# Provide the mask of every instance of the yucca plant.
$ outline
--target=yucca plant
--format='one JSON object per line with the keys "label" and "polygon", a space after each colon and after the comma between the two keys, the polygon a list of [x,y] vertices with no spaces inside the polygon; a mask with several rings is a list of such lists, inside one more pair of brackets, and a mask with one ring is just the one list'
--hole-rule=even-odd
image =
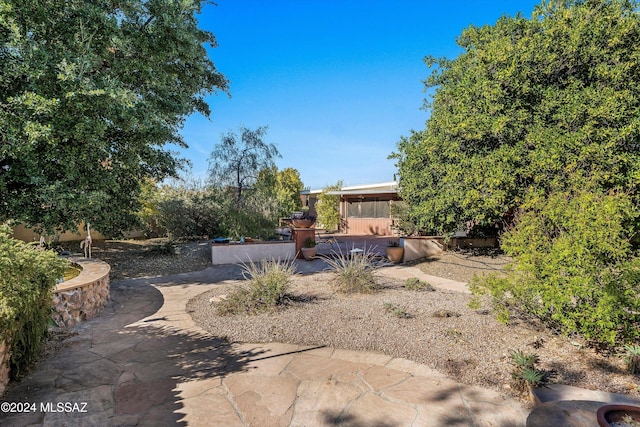
{"label": "yucca plant", "polygon": [[334,276],[331,281],[332,285],[337,292],[344,293],[373,293],[379,289],[379,285],[376,280],[376,271],[379,267],[376,254],[372,252],[370,248],[365,248],[363,252],[353,255],[340,252],[333,252],[331,257],[327,257],[326,261],[333,270]]}
{"label": "yucca plant", "polygon": [[541,371],[533,367],[528,367],[523,370],[513,372],[513,378],[516,380],[521,380],[527,385],[532,387],[536,387],[543,383],[544,379],[544,373]]}
{"label": "yucca plant", "polygon": [[529,354],[525,353],[521,350],[511,351],[510,356],[512,361],[516,366],[516,368],[520,370],[524,370],[528,368],[533,368],[539,360],[538,356],[534,354]]}
{"label": "yucca plant", "polygon": [[532,396],[532,388],[538,387],[545,382],[545,373],[534,367],[539,360],[538,355],[526,353],[521,350],[517,350],[510,353],[510,358],[515,366],[512,372],[512,385],[515,390],[522,393],[528,391]]}
{"label": "yucca plant", "polygon": [[627,364],[627,368],[631,374],[635,374],[640,373],[640,345],[625,345],[626,355],[625,359]]}
{"label": "yucca plant", "polygon": [[255,314],[259,312],[273,310],[285,304],[289,297],[288,293],[291,277],[295,272],[295,264],[289,260],[273,260],[262,260],[257,264],[250,260],[249,264],[243,264],[243,277],[247,280],[247,284],[230,293],[226,298],[218,303],[216,307],[217,313],[222,315],[241,314]]}

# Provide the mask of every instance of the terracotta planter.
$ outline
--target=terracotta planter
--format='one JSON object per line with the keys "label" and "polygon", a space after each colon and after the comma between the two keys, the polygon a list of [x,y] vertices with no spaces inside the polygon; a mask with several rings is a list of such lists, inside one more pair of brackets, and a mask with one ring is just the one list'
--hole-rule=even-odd
{"label": "terracotta planter", "polygon": [[311,228],[315,223],[315,221],[308,219],[294,219],[293,218],[292,223],[295,228]]}
{"label": "terracotta planter", "polygon": [[305,248],[301,248],[301,251],[303,256],[305,260],[311,260],[316,256],[317,252],[317,248],[315,247],[310,248],[304,247]]}
{"label": "terracotta planter", "polygon": [[[609,404],[603,406],[598,409],[596,415],[599,426],[604,427],[610,427],[614,425],[614,423],[621,423],[627,420],[631,420],[636,423],[640,423],[640,406],[620,404]],[[629,424],[633,426],[637,424]]]}
{"label": "terracotta planter", "polygon": [[402,262],[404,248],[400,247],[386,247],[386,255],[389,260],[390,261],[394,263],[398,263]]}

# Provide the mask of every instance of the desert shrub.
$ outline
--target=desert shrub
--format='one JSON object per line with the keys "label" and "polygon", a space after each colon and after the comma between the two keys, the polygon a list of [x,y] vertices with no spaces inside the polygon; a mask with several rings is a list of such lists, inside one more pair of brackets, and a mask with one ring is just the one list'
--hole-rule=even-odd
{"label": "desert shrub", "polygon": [[411,277],[405,281],[404,286],[405,289],[416,291],[435,291],[435,289],[432,285],[425,281],[420,280],[416,277]]}
{"label": "desert shrub", "polygon": [[407,312],[404,308],[394,303],[388,302],[383,303],[383,307],[386,313],[390,314],[398,318],[411,318],[412,316],[411,314]]}
{"label": "desert shrub", "polygon": [[331,284],[337,292],[344,293],[371,293],[379,290],[379,285],[376,280],[376,271],[379,267],[376,259],[376,255],[369,249],[365,248],[364,252],[353,256],[349,253],[333,252],[332,257],[328,257],[326,261],[333,270],[334,276],[331,280]]}
{"label": "desert shrub", "polygon": [[205,235],[214,236],[220,234],[224,217],[226,213],[225,196],[220,191],[197,184],[165,186],[160,189],[159,199],[155,204],[155,215],[147,219],[149,227],[153,226],[171,238],[186,238]]}
{"label": "desert shrub", "polygon": [[632,374],[636,374],[640,373],[640,345],[625,345],[626,354],[625,359],[627,366],[628,371]]}
{"label": "desert shrub", "polygon": [[545,382],[545,373],[542,371],[537,369],[536,366],[539,360],[538,355],[526,353],[520,350],[510,352],[510,357],[514,367],[512,371],[512,385],[515,390],[521,392],[525,391],[530,387],[536,387]]}
{"label": "desert shrub", "polygon": [[288,299],[288,291],[291,277],[295,272],[295,266],[293,261],[269,260],[263,260],[258,264],[252,262],[243,265],[243,275],[248,283],[234,291],[216,305],[216,312],[221,315],[246,314],[254,314],[265,311],[274,310],[286,303]]}
{"label": "desert shrub", "polygon": [[36,360],[43,340],[46,336],[49,322],[51,318],[52,292],[57,280],[63,277],[67,261],[58,257],[54,251],[36,249],[11,237],[9,226],[0,224],[0,337],[8,342],[11,352],[11,356],[9,364],[12,378],[16,378],[24,374],[26,368]]}
{"label": "desert shrub", "polygon": [[221,226],[224,235],[238,239],[243,236],[264,239],[270,238],[274,234],[277,223],[277,219],[271,218],[263,212],[264,206],[259,207],[257,205],[245,205],[240,208],[229,206],[226,213],[224,214]]}
{"label": "desert shrub", "polygon": [[602,195],[584,192],[576,195],[560,194],[543,201],[523,212],[517,219],[514,227],[502,236],[502,248],[515,259],[505,277],[489,276],[474,279],[470,285],[474,293],[490,295],[500,319],[506,322],[514,313],[537,317],[553,328],[566,333],[578,333],[597,344],[611,346],[632,342],[640,336],[640,258],[629,237],[637,226],[638,212],[627,194],[613,192]]}
{"label": "desert shrub", "polygon": [[339,181],[335,184],[324,188],[319,196],[315,206],[315,209],[317,213],[317,221],[322,227],[328,230],[337,230],[340,226],[340,212],[339,210],[340,196],[336,195],[326,194],[330,191],[336,191],[342,189],[342,181]]}

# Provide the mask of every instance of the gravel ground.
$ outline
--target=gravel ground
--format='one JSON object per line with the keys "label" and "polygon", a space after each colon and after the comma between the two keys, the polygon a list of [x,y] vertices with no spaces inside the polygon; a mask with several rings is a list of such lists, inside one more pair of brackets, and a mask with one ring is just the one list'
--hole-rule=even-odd
{"label": "gravel ground", "polygon": [[[446,373],[460,382],[479,385],[516,394],[511,388],[511,368],[509,353],[515,349],[537,354],[540,359],[538,367],[548,373],[551,381],[580,387],[640,396],[640,377],[627,374],[621,355],[603,355],[590,348],[579,338],[558,336],[538,325],[518,320],[508,326],[500,324],[487,309],[473,310],[468,307],[470,295],[439,289],[432,292],[407,291],[401,282],[390,279],[381,279],[382,289],[378,293],[366,295],[341,295],[333,292],[329,284],[332,274],[327,272],[308,275],[294,275],[290,292],[297,297],[285,310],[254,316],[219,316],[215,314],[213,297],[225,295],[241,284],[231,281],[191,300],[187,308],[196,322],[215,335],[239,342],[280,342],[379,352],[420,362]],[[112,265],[112,280],[128,277],[157,276],[197,270],[210,266],[208,245],[198,242],[179,245],[179,254],[171,256],[149,256],[147,246],[162,241],[107,241],[98,244],[98,256]],[[435,259],[410,263],[428,274],[466,282],[474,275],[500,271],[509,261],[505,256],[479,256],[468,253],[452,252]],[[405,311],[406,316],[399,316],[384,309],[388,302]]]}

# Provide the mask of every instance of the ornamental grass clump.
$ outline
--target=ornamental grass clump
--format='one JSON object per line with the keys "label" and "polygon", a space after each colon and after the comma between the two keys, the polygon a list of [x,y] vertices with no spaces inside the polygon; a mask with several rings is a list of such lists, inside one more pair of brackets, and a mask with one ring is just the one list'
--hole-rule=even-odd
{"label": "ornamental grass clump", "polygon": [[331,280],[331,284],[337,292],[344,293],[372,293],[378,290],[380,287],[376,280],[376,272],[379,267],[377,260],[376,254],[366,247],[364,251],[358,254],[347,254],[340,252],[333,252],[333,256],[325,259],[334,272],[334,276]]}
{"label": "ornamental grass clump", "polygon": [[255,314],[266,311],[273,311],[286,304],[290,297],[288,293],[291,277],[295,272],[295,266],[292,260],[261,260],[258,265],[252,261],[248,264],[243,264],[243,277],[247,280],[247,284],[230,293],[226,298],[219,302],[216,306],[217,313],[221,315],[248,314]]}

